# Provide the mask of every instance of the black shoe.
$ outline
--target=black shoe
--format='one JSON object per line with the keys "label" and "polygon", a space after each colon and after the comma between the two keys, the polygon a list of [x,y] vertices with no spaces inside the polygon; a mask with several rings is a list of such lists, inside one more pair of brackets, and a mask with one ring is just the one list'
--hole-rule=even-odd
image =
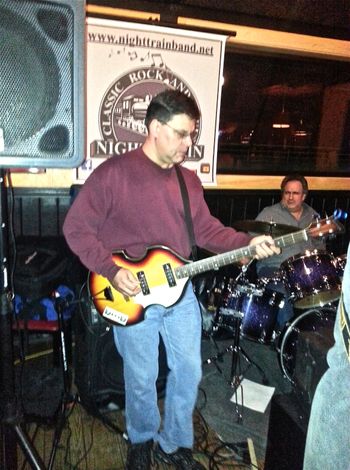
{"label": "black shoe", "polygon": [[205,467],[194,459],[192,453],[191,449],[180,447],[176,452],[168,454],[164,452],[158,443],[154,451],[154,454],[157,459],[169,465],[173,465],[176,470],[205,470]]}
{"label": "black shoe", "polygon": [[125,470],[151,470],[151,450],[154,442],[150,440],[144,443],[133,444],[129,444],[127,454],[127,458]]}

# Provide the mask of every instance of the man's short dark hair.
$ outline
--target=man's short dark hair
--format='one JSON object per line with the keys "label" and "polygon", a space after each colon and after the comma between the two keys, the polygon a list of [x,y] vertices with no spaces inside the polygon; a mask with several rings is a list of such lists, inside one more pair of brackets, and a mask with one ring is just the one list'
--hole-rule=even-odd
{"label": "man's short dark hair", "polygon": [[183,114],[188,115],[191,119],[198,120],[200,116],[200,111],[194,99],[177,90],[167,89],[154,97],[148,107],[145,119],[145,124],[148,129],[152,120],[156,119],[161,122],[166,123],[171,120],[174,115]]}
{"label": "man's short dark hair", "polygon": [[299,181],[301,184],[303,189],[303,193],[306,195],[308,192],[308,185],[307,181],[304,176],[297,174],[291,174],[286,176],[285,176],[281,183],[281,191],[283,192],[287,183],[291,181]]}

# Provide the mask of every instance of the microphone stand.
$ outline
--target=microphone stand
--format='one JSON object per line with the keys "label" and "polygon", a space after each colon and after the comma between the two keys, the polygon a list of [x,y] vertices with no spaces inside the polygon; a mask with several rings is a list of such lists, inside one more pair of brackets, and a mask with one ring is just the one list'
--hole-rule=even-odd
{"label": "microphone stand", "polygon": [[0,286],[0,373],[1,395],[0,405],[1,417],[1,424],[0,433],[1,437],[0,464],[1,468],[6,469],[17,469],[17,447],[16,443],[18,443],[31,467],[36,470],[45,470],[44,464],[22,426],[23,418],[23,414],[18,405],[15,393],[15,381],[12,326],[13,312],[11,298],[11,294],[8,283],[8,222],[7,199],[7,191],[5,187],[5,175],[4,170],[0,170]]}
{"label": "microphone stand", "polygon": [[51,470],[53,467],[57,451],[65,424],[67,419],[67,411],[70,405],[76,403],[77,397],[71,393],[70,389],[71,383],[70,376],[66,343],[66,337],[65,333],[66,329],[63,315],[64,309],[71,305],[80,302],[78,301],[69,301],[62,299],[57,291],[54,291],[53,295],[54,299],[55,309],[57,313],[57,318],[60,336],[60,359],[62,371],[63,387],[63,393],[61,399],[60,407],[50,455],[49,462],[47,469]]}

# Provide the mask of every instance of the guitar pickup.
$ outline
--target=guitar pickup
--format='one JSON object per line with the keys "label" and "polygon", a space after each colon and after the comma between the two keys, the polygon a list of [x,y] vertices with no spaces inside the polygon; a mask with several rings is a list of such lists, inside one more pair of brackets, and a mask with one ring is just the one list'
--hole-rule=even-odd
{"label": "guitar pickup", "polygon": [[168,263],[167,263],[163,265],[163,269],[168,283],[169,287],[173,287],[176,286],[176,280],[170,264]]}
{"label": "guitar pickup", "polygon": [[140,287],[142,291],[143,295],[149,295],[150,293],[149,285],[148,285],[146,277],[144,271],[140,271],[137,273],[137,277],[140,283]]}

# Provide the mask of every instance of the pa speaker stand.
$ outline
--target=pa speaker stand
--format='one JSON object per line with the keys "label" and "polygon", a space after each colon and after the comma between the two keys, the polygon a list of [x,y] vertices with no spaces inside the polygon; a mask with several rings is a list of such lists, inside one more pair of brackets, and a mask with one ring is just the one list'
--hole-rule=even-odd
{"label": "pa speaker stand", "polygon": [[19,444],[27,460],[33,469],[40,470],[45,470],[43,461],[42,461],[22,426],[23,420],[23,416],[16,399],[15,390],[14,356],[13,351],[12,316],[12,305],[8,282],[9,277],[7,264],[9,259],[8,254],[7,192],[4,185],[5,174],[3,170],[0,170],[0,225],[1,229],[0,236],[0,373],[1,399],[0,403],[1,409],[1,468],[6,469],[17,469],[17,448],[16,444]]}

